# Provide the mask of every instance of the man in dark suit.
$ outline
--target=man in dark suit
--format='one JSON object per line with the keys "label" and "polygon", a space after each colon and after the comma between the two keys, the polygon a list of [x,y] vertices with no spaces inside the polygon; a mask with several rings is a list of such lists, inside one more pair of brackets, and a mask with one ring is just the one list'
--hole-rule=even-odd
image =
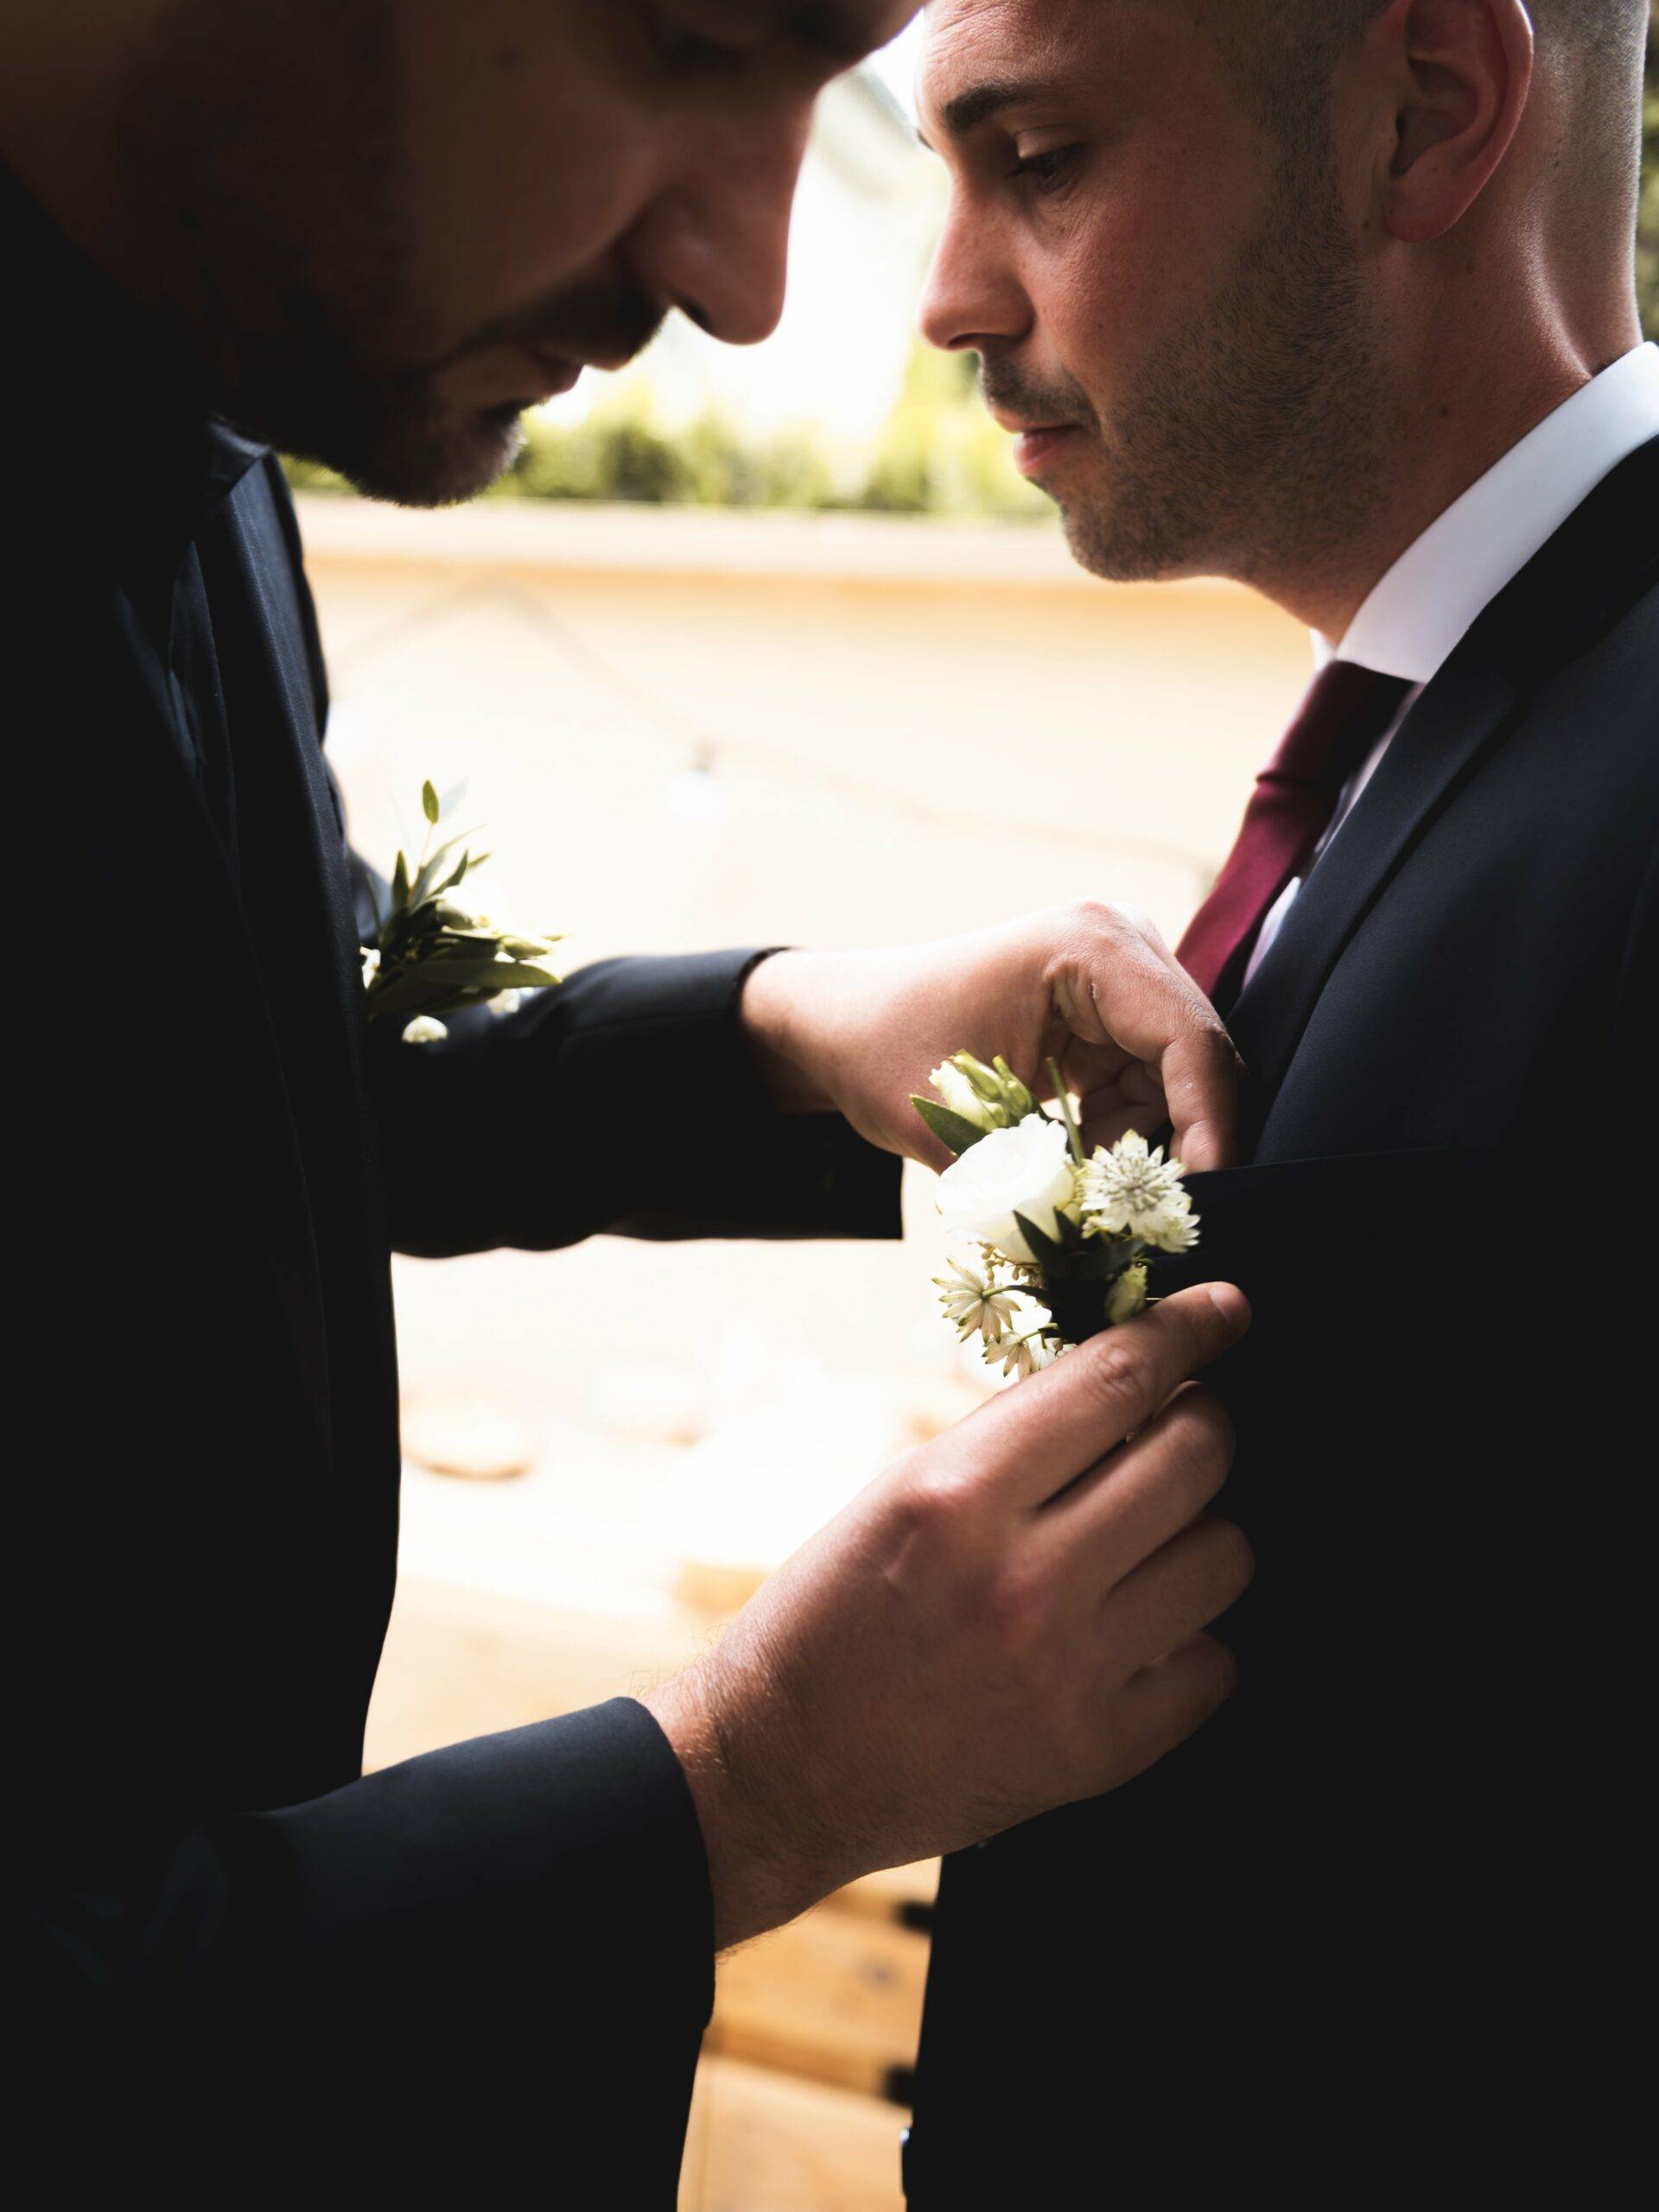
{"label": "man in dark suit", "polygon": [[1222,1008],[1247,1065],[1242,1167],[1194,1180],[1206,1264],[1246,1288],[1257,1323],[1217,1375],[1240,1430],[1234,1496],[1261,1562],[1251,1595],[1230,1614],[1243,1687],[1217,1726],[1113,1799],[1062,1811],[947,1863],[936,1929],[906,2183],[916,2209],[1469,2199],[1609,2203],[1634,2156],[1632,2056],[1623,2030],[1637,1901],[1631,1783],[1649,1765],[1651,1420],[1646,1359],[1659,944],[1659,349],[1641,345],[1631,276],[1644,24],[1642,0],[1453,0],[1090,8],[1054,0],[934,0],[922,71],[922,128],[950,167],[953,198],[923,318],[936,342],[978,351],[987,396],[1086,566],[1109,577],[1237,576],[1309,623],[1320,670],[1179,952]]}
{"label": "man in dark suit", "polygon": [[267,440],[283,439],[406,499],[461,498],[499,469],[525,404],[634,350],[674,305],[728,340],[761,337],[778,315],[790,193],[817,86],[907,11],[855,0],[821,9],[345,0],[114,0],[92,9],[12,5],[0,35],[0,241],[7,285],[7,716],[18,782],[15,1017],[29,1044],[12,1213],[28,1350],[17,1402],[51,1414],[12,1497],[24,1656],[9,1758],[32,1929],[24,2022],[46,2063],[31,2109],[63,2161],[103,2153],[130,2183],[204,2159],[232,2202],[295,2163],[314,2187],[327,2123],[378,2186],[462,2147],[470,2185],[498,2196],[528,2152],[561,2202],[669,2204],[715,1949],[781,1921],[863,1870],[960,1843],[1127,1778],[1196,1727],[1230,1688],[1230,1658],[1201,1631],[1249,1579],[1237,1532],[1204,1516],[1230,1458],[1225,1416],[1179,1383],[1240,1333],[1237,1294],[1198,1290],[905,1461],[849,1507],[686,1675],[652,1693],[362,1777],[361,1729],[393,1587],[399,1457],[388,1252],[563,1246],[602,1229],[649,1236],[894,1234],[896,1154],[915,1141],[906,1094],[964,1040],[1000,1046],[1033,1072],[1056,1047],[1103,1130],[1168,1101],[1196,1166],[1227,1159],[1236,1064],[1216,1015],[1153,936],[1108,909],[1052,913],[953,944],[855,957],[745,951],[600,964],[518,1014],[419,1047],[365,1026],[353,863],[321,751],[327,696],[292,509]]}

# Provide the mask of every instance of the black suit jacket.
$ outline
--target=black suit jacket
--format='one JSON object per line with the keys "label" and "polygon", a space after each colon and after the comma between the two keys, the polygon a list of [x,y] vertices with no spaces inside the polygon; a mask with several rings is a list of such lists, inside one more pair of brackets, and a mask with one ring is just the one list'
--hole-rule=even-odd
{"label": "black suit jacket", "polygon": [[1650,1762],[1651,1244],[1659,854],[1659,441],[1618,468],[1482,617],[1417,703],[1231,1016],[1249,1069],[1246,1167],[1193,1180],[1204,1243],[1166,1281],[1230,1276],[1253,1296],[1255,1327],[1215,1376],[1237,1421],[1238,1463],[1220,1503],[1256,1546],[1257,1583],[1220,1629],[1241,1656],[1241,1687],[1221,1716],[1147,1777],[948,1862],[938,1910],[907,2176],[917,2208],[1355,2202],[1379,2190],[1605,2202],[1630,2105],[1624,2009],[1637,1900],[1630,1790]]}
{"label": "black suit jacket", "polygon": [[[11,556],[3,636],[14,823],[15,1016],[28,1051],[11,1075],[21,1409],[46,1415],[9,1487],[23,1658],[8,1750],[30,1936],[28,2019],[56,2018],[35,2093],[62,2148],[99,2134],[129,2173],[152,2176],[129,2130],[154,2130],[166,2166],[232,2145],[239,2176],[316,2148],[324,2124],[433,2173],[446,2144],[464,2143],[477,2187],[532,2145],[553,2201],[669,2205],[713,1967],[707,1864],[684,1778],[657,1724],[631,1699],[361,1776],[362,1731],[393,1588],[399,1465],[389,1253],[566,1245],[601,1230],[655,1236],[896,1233],[897,1168],[832,1117],[781,1118],[767,1105],[736,1019],[747,952],[600,963],[509,1020],[459,1020],[448,1048],[410,1048],[365,1025],[352,857],[321,748],[327,706],[291,505],[274,459],[210,416],[191,374],[7,186],[0,220],[16,321],[3,372],[4,418],[16,436],[3,525]],[[603,2194],[584,2196],[575,2177],[589,2157],[603,2161]],[[112,455],[98,441],[117,407],[125,417]]]}

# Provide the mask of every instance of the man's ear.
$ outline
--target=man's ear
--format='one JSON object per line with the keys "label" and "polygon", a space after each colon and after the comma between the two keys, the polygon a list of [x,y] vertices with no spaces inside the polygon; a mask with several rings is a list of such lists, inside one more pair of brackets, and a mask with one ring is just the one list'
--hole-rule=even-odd
{"label": "man's ear", "polygon": [[1407,244],[1431,243],[1448,232],[1471,208],[1502,162],[1524,112],[1533,73],[1534,35],[1524,0],[1392,0],[1366,36],[1372,57],[1392,80],[1395,112],[1391,156],[1378,181],[1383,220],[1389,235]]}

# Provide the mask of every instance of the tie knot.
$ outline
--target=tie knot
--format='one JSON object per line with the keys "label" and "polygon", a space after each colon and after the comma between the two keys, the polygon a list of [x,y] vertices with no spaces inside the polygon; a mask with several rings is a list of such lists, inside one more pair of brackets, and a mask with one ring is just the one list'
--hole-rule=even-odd
{"label": "tie knot", "polygon": [[1334,659],[1316,677],[1262,779],[1310,787],[1327,796],[1332,804],[1393,721],[1412,688],[1409,679],[1381,674],[1354,663]]}

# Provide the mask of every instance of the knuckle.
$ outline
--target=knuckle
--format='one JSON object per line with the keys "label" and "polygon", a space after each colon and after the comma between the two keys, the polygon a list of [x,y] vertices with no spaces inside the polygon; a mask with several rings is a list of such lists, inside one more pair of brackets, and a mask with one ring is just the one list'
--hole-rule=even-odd
{"label": "knuckle", "polygon": [[1068,910],[1073,922],[1087,933],[1104,932],[1109,934],[1118,934],[1125,925],[1124,912],[1113,902],[1086,897],[1076,900]]}
{"label": "knuckle", "polygon": [[1142,1416],[1150,1407],[1154,1387],[1153,1362],[1143,1346],[1126,1332],[1113,1331],[1089,1341],[1086,1360],[1080,1361],[1081,1379],[1109,1416],[1127,1421]]}
{"label": "knuckle", "polygon": [[969,1484],[964,1474],[921,1451],[899,1464],[890,1508],[902,1537],[937,1543],[950,1538],[960,1524],[967,1509]]}
{"label": "knuckle", "polygon": [[1120,957],[1128,950],[1141,944],[1142,937],[1133,912],[1116,902],[1084,897],[1063,910],[1062,935],[1076,960],[1088,964],[1097,961],[1103,946]]}

